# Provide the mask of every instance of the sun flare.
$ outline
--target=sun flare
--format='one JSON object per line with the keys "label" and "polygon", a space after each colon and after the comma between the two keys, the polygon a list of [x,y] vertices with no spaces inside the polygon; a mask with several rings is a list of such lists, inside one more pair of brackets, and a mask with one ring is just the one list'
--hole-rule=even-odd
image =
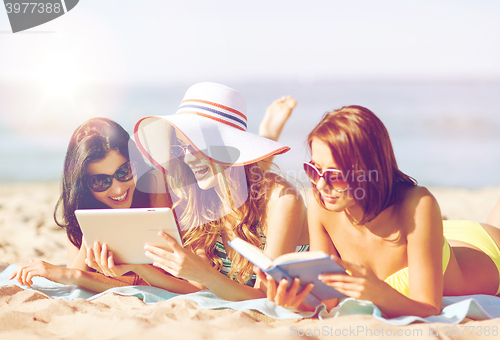
{"label": "sun flare", "polygon": [[38,75],[39,82],[46,91],[46,95],[50,96],[57,95],[69,96],[73,95],[76,87],[82,84],[85,79],[81,64],[74,55],[67,54],[61,53],[63,54],[48,54],[45,59],[45,61]]}

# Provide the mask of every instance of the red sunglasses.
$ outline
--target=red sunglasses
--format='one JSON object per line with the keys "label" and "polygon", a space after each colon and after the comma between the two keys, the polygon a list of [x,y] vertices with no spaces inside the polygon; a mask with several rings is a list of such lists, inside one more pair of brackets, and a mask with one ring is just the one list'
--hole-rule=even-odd
{"label": "red sunglasses", "polygon": [[332,188],[338,192],[345,192],[348,188],[348,184],[344,178],[341,171],[337,169],[327,169],[322,172],[314,165],[308,162],[304,162],[304,169],[307,175],[310,179],[312,183],[316,185],[321,178],[323,178],[327,185]]}

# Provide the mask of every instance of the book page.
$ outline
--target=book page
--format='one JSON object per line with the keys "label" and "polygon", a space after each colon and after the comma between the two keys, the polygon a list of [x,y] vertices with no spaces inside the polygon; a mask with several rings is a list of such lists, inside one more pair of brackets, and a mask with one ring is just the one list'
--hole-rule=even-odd
{"label": "book page", "polygon": [[315,251],[313,252],[297,252],[285,254],[280,256],[273,261],[274,266],[275,265],[280,264],[288,262],[296,262],[306,260],[308,260],[319,259],[324,258],[329,256],[325,253],[321,251]]}
{"label": "book page", "polygon": [[233,240],[229,241],[229,245],[241,255],[258,267],[263,270],[265,270],[271,267],[273,263],[272,259],[265,255],[263,251],[257,247],[239,238],[234,238]]}

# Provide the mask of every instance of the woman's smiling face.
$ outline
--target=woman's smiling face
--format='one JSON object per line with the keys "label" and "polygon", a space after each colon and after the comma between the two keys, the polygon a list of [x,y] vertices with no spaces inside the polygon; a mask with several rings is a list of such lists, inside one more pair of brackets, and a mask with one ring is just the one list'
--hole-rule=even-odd
{"label": "woman's smiling face", "polygon": [[179,134],[177,137],[179,145],[184,149],[183,160],[185,164],[189,166],[194,175],[200,189],[207,190],[215,187],[218,185],[217,178],[214,174],[214,169],[212,161],[201,152],[195,152],[193,148],[185,137]]}
{"label": "woman's smiling face", "polygon": [[[327,209],[333,211],[341,211],[356,204],[354,199],[348,193],[348,191],[342,191],[336,190],[330,186],[325,182],[324,178],[320,178],[316,184],[316,187]],[[338,166],[333,158],[332,153],[328,145],[318,138],[313,138],[311,145],[311,150],[312,158],[311,163],[315,165],[318,170],[323,171],[330,169],[338,169]]]}
{"label": "woman's smiling face", "polygon": [[[113,178],[111,186],[107,190],[100,192],[91,191],[95,199],[105,204],[111,208],[130,208],[131,206],[135,189],[135,178],[125,182],[121,182]],[[117,169],[123,164],[129,160],[115,150],[110,150],[105,158],[88,164],[86,169],[87,177],[89,176],[101,174],[110,175],[114,175]]]}

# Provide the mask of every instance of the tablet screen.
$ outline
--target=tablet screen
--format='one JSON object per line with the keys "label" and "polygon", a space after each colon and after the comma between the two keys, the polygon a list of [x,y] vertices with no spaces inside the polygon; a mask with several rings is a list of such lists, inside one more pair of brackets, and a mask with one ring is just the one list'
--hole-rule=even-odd
{"label": "tablet screen", "polygon": [[171,208],[131,208],[129,209],[94,209],[76,210],[75,213],[83,234],[84,239],[87,247],[92,246],[96,241],[102,244],[106,243],[109,249],[113,251],[115,262],[117,264],[127,263],[140,264],[153,263],[153,260],[145,256],[144,245],[148,244],[169,249],[165,241],[158,236],[158,232],[162,230],[175,239],[178,243],[182,245],[181,239]]}

